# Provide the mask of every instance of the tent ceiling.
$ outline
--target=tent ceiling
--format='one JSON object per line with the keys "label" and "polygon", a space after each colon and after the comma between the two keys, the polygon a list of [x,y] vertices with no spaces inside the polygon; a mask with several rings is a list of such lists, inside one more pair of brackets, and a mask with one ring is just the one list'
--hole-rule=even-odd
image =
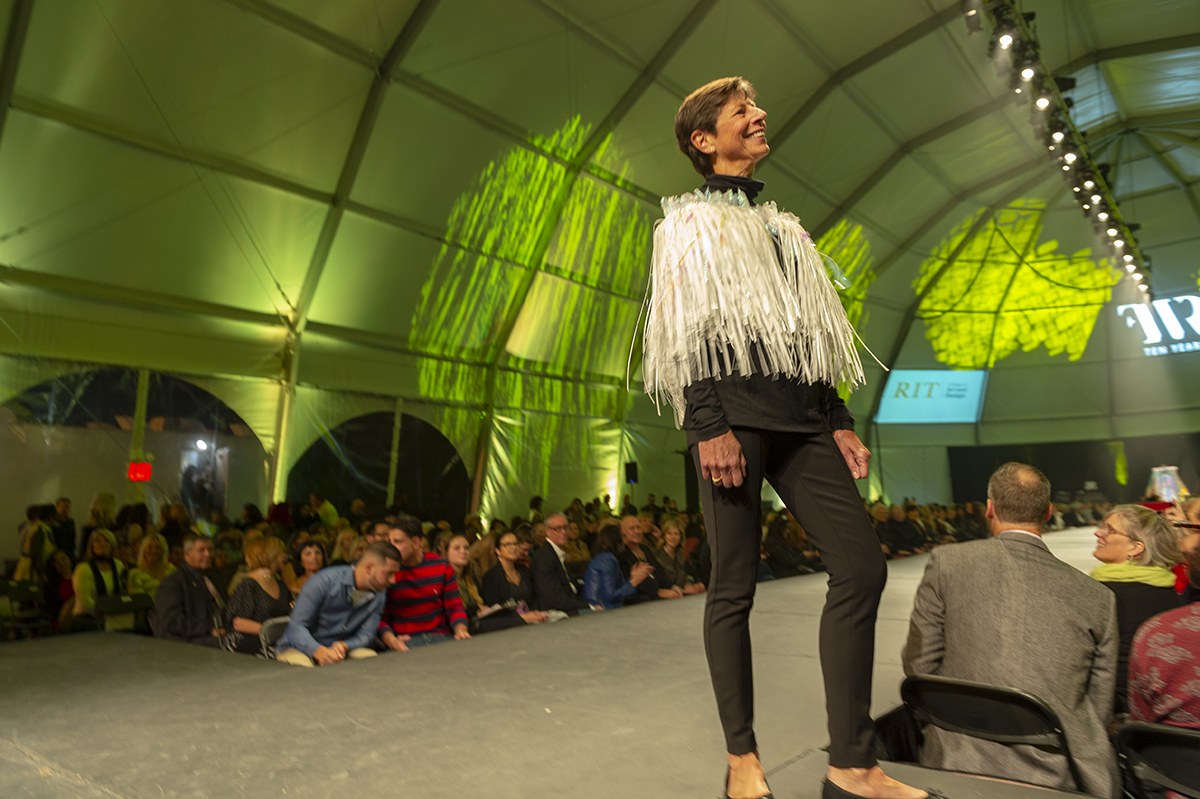
{"label": "tent ceiling", "polygon": [[[956,0],[890,0],[855,7],[791,0],[504,0],[216,0],[182,5],[146,0],[0,0],[1,33],[16,19],[0,75],[0,98],[12,95],[0,132],[0,313],[12,319],[46,313],[39,292],[72,298],[61,307],[82,315],[94,301],[134,308],[230,319],[230,335],[254,322],[276,328],[267,338],[280,341],[287,324],[356,346],[616,382],[623,373],[645,278],[645,240],[660,195],[687,191],[699,181],[674,145],[670,121],[685,92],[720,74],[742,73],[756,83],[774,152],[759,170],[771,198],[798,214],[818,236],[844,217],[864,226],[880,277],[870,291],[867,339],[880,353],[904,337],[917,267],[949,231],[981,207],[1022,197],[1060,198],[1061,179],[989,61],[986,36],[968,36]],[[1195,285],[1194,245],[1200,237],[1200,18],[1193,0],[1030,1],[1047,61],[1077,78],[1074,115],[1102,159],[1115,163],[1115,188],[1164,289]],[[1084,219],[1064,200],[1044,214],[1045,235],[1073,248],[1097,246]],[[15,349],[42,355],[62,352],[18,340]],[[588,232],[622,247],[598,254]]]}

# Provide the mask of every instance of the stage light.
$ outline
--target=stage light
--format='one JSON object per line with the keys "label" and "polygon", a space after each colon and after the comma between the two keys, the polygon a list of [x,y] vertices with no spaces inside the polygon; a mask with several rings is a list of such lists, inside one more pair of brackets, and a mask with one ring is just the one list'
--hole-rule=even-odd
{"label": "stage light", "polygon": [[1023,69],[1020,74],[1022,79],[1028,83],[1033,78],[1035,74],[1035,70],[1028,67]]}
{"label": "stage light", "polygon": [[196,441],[196,447],[201,451],[206,451],[208,447],[207,442],[201,439]]}
{"label": "stage light", "polygon": [[1106,232],[1108,236],[1113,237],[1117,236],[1118,232],[1117,228],[1109,227]]}
{"label": "stage light", "polygon": [[1116,239],[1113,243],[1114,246],[1118,248],[1123,248],[1125,243],[1123,239]]}
{"label": "stage light", "polygon": [[1086,204],[1086,203],[1082,205],[1082,207],[1084,210],[1088,210],[1091,208],[1090,204]]}
{"label": "stage light", "polygon": [[1132,262],[1134,260],[1134,256],[1131,254],[1126,254],[1123,256],[1126,263]]}
{"label": "stage light", "polygon": [[1093,194],[1091,197],[1092,202],[1097,203],[1101,202],[1102,198],[1101,196],[1097,194]]}
{"label": "stage light", "polygon": [[1144,284],[1139,284],[1138,287],[1141,291],[1145,292],[1148,291],[1148,287]]}
{"label": "stage light", "polygon": [[1143,279],[1143,275],[1141,273],[1134,271],[1131,275],[1132,278],[1139,281]]}
{"label": "stage light", "polygon": [[1055,151],[1056,149],[1057,148],[1053,145],[1049,145],[1048,147],[1049,151]]}
{"label": "stage light", "polygon": [[1063,157],[1064,161],[1069,164],[1074,163],[1077,159],[1077,155],[1072,152],[1067,152]]}
{"label": "stage light", "polygon": [[1062,170],[1065,171],[1070,171],[1071,168],[1070,165],[1063,165]]}
{"label": "stage light", "polygon": [[1088,180],[1084,182],[1084,187],[1090,190],[1090,189],[1094,188],[1095,184],[1093,180]]}
{"label": "stage light", "polygon": [[1080,188],[1077,186],[1072,187],[1072,188],[1074,192],[1080,192]]}
{"label": "stage light", "polygon": [[1016,94],[1020,94],[1022,93],[1022,89],[1018,87],[1014,90]]}
{"label": "stage light", "polygon": [[1064,133],[1061,131],[1055,131],[1051,137],[1055,142],[1061,142],[1064,138]]}
{"label": "stage light", "polygon": [[1132,273],[1136,270],[1136,265],[1131,263],[1130,264],[1126,264],[1126,266],[1127,272]]}
{"label": "stage light", "polygon": [[[1107,220],[1109,215],[1103,211],[1097,214],[1097,218],[1102,221]],[[1093,197],[1094,201],[1096,199]]]}
{"label": "stage light", "polygon": [[974,16],[977,14],[977,10],[972,8],[966,12],[966,16],[971,17],[969,16]]}
{"label": "stage light", "polygon": [[998,42],[1002,49],[1008,49],[1012,44],[1014,40],[1012,35],[1006,33],[999,37]]}
{"label": "stage light", "polygon": [[1038,98],[1035,104],[1038,108],[1044,110],[1050,105],[1050,101],[1048,97],[1043,96]]}

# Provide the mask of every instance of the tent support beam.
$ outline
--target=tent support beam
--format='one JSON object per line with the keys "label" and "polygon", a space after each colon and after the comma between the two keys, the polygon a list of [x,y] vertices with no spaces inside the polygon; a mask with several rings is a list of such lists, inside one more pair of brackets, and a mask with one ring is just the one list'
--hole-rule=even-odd
{"label": "tent support beam", "polygon": [[1142,143],[1162,169],[1168,174],[1173,182],[1184,194],[1193,213],[1200,223],[1200,203],[1192,189],[1187,175],[1183,173],[1175,162],[1157,148],[1153,141],[1140,129],[1136,134]]}
{"label": "tent support beam", "polygon": [[13,97],[17,74],[19,69],[21,57],[33,10],[33,0],[15,0],[11,12],[3,51],[0,55],[0,140],[2,138],[8,111]]}
{"label": "tent support beam", "polygon": [[[928,217],[916,230],[881,261],[875,268],[876,276],[880,275],[893,265],[898,259],[912,250],[924,236],[928,234],[942,219],[959,205],[969,200],[972,196],[1003,184],[1030,171],[1040,168],[1049,163],[1048,159],[1040,157],[1015,168],[1007,170],[964,189],[962,193],[953,197],[945,204]],[[1039,176],[1038,181],[1048,179],[1044,176]]]}
{"label": "tent support beam", "polygon": [[307,322],[307,318],[350,195],[367,149],[389,81],[388,76],[412,47],[422,29],[438,5],[439,0],[420,0],[378,67],[345,159],[335,191],[301,288],[291,322],[297,332],[302,333]]}
{"label": "tent support beam", "polygon": [[402,414],[404,401],[402,397],[397,397],[395,401],[394,415],[391,445],[389,459],[389,472],[387,482],[387,487],[385,507],[389,508],[394,504],[396,483],[398,470],[398,461]]}

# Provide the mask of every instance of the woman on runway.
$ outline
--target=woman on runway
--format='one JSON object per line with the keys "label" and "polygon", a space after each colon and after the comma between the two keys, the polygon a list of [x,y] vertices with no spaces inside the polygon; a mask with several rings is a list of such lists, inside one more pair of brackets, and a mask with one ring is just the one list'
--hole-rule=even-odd
{"label": "woman on runway", "polygon": [[672,405],[696,462],[713,564],[705,611],[705,647],[728,751],[727,797],[737,799],[770,796],[753,731],[753,689],[749,622],[759,558],[759,498],[762,479],[768,479],[807,533],[829,570],[829,590],[821,622],[820,647],[830,737],[828,777],[823,786],[824,799],[924,799],[928,793],[887,778],[872,756],[873,724],[870,715],[875,618],[886,575],[884,557],[853,481],[866,476],[869,453],[853,432],[853,418],[834,387],[864,382],[853,333],[819,252],[794,216],[754,201],[764,184],[752,178],[756,163],[768,154],[766,112],[756,106],[753,86],[734,76],[708,83],[686,97],[674,120],[678,146],[706,181],[699,191],[663,200],[665,218],[656,229],[643,364],[646,392]]}

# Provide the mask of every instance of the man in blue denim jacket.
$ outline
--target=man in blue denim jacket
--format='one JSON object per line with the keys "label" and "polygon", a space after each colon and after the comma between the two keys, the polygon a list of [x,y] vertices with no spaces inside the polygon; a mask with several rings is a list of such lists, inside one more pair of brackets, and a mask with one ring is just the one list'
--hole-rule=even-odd
{"label": "man in blue denim jacket", "polygon": [[370,545],[356,564],[331,567],[320,570],[306,582],[294,605],[286,632],[276,641],[277,659],[282,662],[308,667],[333,664],[347,658],[357,659],[377,655],[369,645],[375,634],[386,599],[386,589],[394,583],[401,558],[399,552],[388,542],[378,541]]}

